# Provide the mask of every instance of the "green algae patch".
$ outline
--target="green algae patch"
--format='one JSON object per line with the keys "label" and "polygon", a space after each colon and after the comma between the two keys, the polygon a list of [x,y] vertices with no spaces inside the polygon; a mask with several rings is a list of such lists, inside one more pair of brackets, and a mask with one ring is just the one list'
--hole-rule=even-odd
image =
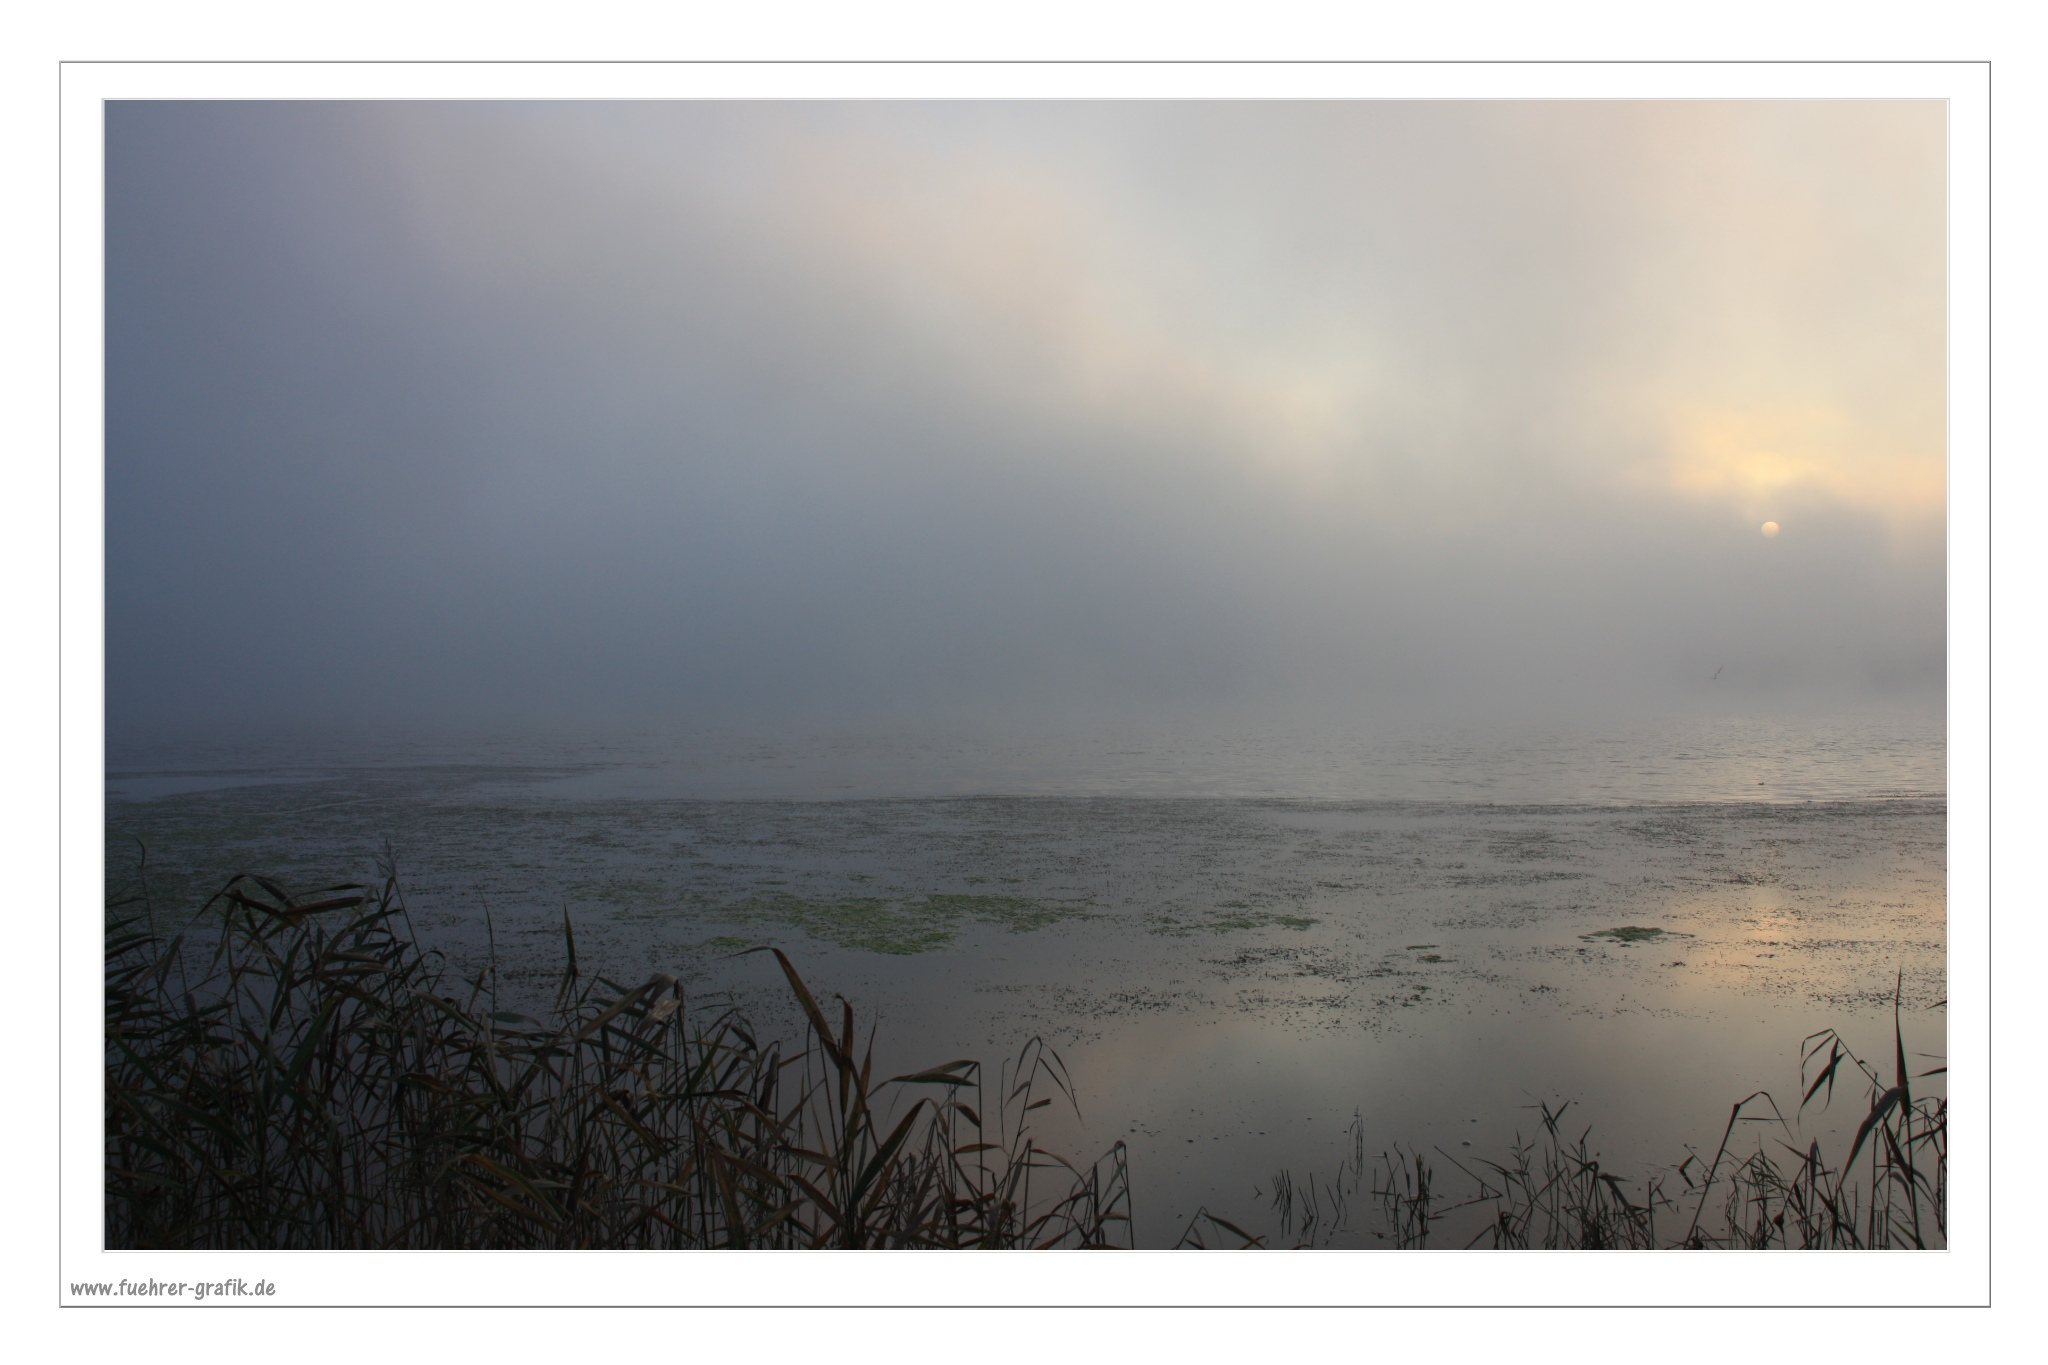
{"label": "green algae patch", "polygon": [[853,950],[894,955],[915,955],[949,946],[963,926],[985,924],[1013,933],[1032,932],[1064,920],[1087,916],[1089,912],[1074,906],[1000,895],[934,894],[911,900],[861,897],[816,901],[784,893],[754,897],[722,912],[728,920],[796,929],[809,937]]}
{"label": "green algae patch", "polygon": [[1605,940],[1626,943],[1648,942],[1666,938],[1687,938],[1691,935],[1654,927],[1622,926],[1580,935],[1583,941],[1596,941]]}
{"label": "green algae patch", "polygon": [[745,937],[733,935],[718,935],[695,945],[699,949],[723,952],[735,952],[754,946],[753,941]]}
{"label": "green algae patch", "polygon": [[1012,933],[1031,932],[1068,919],[1086,917],[1088,912],[1069,905],[1041,902],[1015,896],[968,894],[933,894],[911,907],[928,918],[950,921],[968,921],[993,925]]}
{"label": "green algae patch", "polygon": [[664,920],[672,917],[676,905],[682,897],[674,884],[647,877],[608,876],[575,881],[565,889],[569,898],[578,908],[593,907],[609,912],[613,918],[625,920]]}
{"label": "green algae patch", "polygon": [[885,899],[860,897],[815,901],[783,892],[754,897],[730,909],[732,919],[769,926],[792,928],[812,938],[863,951],[903,955],[915,954],[945,946],[952,938],[952,926],[932,924],[906,912],[902,904]]}
{"label": "green algae patch", "polygon": [[1217,934],[1283,927],[1300,933],[1321,922],[1317,917],[1288,914],[1244,908],[1242,902],[1233,902],[1226,912],[1211,911],[1185,918],[1161,915],[1150,916],[1146,925],[1152,934],[1169,937],[1187,937],[1197,934]]}

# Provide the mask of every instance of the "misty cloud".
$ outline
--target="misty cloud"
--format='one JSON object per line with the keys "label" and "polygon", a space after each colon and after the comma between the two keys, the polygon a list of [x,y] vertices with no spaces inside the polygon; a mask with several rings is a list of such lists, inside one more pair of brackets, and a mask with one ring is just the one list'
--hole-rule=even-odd
{"label": "misty cloud", "polygon": [[1446,707],[1940,697],[1944,666],[1944,128],[1939,104],[361,104],[115,104],[108,107],[108,714],[116,734],[241,723],[837,718]]}

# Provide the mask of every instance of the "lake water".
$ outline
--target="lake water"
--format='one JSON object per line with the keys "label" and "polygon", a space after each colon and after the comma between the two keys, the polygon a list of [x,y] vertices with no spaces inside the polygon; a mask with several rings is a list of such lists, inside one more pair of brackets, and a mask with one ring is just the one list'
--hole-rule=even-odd
{"label": "lake water", "polygon": [[200,743],[115,746],[109,752],[109,797],[144,797],[237,782],[277,782],[367,769],[485,767],[529,780],[544,772],[561,799],[614,797],[839,799],[974,796],[1278,797],[1302,799],[1573,803],[1941,797],[1946,791],[1942,717],[1922,709],[1774,718],[1694,715],[1588,724],[1455,725],[1230,729],[1144,725],[999,736],[920,730],[749,734],[681,730],[398,738],[382,732],[351,737],[290,735]]}
{"label": "lake water", "polygon": [[[1427,1152],[1448,1187],[1457,1162],[1498,1156],[1562,1103],[1610,1169],[1644,1181],[1717,1142],[1731,1103],[1761,1086],[1779,1097],[1799,1136],[1841,1142],[1862,1112],[1860,1094],[1797,1117],[1800,1039],[1831,1026],[1874,1062],[1890,1055],[1894,983],[1901,980],[1908,1047],[1931,1056],[1946,1050],[1945,758],[1938,720],[1865,717],[1827,721],[1710,720],[1497,732],[1463,728],[1366,734],[1104,735],[1005,740],[657,735],[365,745],[297,741],[115,752],[107,778],[109,899],[136,889],[143,845],[155,903],[196,905],[233,872],[260,871],[299,889],[369,877],[388,844],[422,937],[460,960],[495,937],[506,993],[540,1003],[553,988],[565,908],[586,964],[629,980],[663,969],[791,1034],[799,1018],[768,957],[731,955],[756,942],[784,947],[819,992],[843,992],[878,1028],[878,1065],[901,1071],[966,1055],[994,1064],[1037,1035],[1058,1049],[1078,1084],[1079,1112],[1045,1111],[1046,1140],[1075,1158],[1129,1144],[1140,1242],[1169,1245],[1202,1206],[1277,1235],[1276,1184],[1329,1178],[1350,1152]],[[1323,1218],[1318,1243],[1374,1246],[1385,1232],[1356,1211]],[[1637,943],[1602,935],[1621,926],[1663,931]]]}

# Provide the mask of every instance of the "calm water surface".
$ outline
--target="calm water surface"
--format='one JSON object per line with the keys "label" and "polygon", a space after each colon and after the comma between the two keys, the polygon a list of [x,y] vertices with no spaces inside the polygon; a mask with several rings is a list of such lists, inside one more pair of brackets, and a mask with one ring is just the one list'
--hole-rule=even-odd
{"label": "calm water surface", "polygon": [[1433,726],[1212,731],[1167,726],[993,737],[919,732],[736,734],[685,731],[399,739],[383,733],[353,737],[283,736],[228,742],[111,746],[108,795],[132,799],[239,782],[291,780],[366,769],[486,766],[528,782],[547,769],[559,798],[651,797],[832,799],[985,796],[1257,797],[1553,804],[1941,797],[1945,792],[1945,743],[1940,714],[1903,711],[1782,718],[1687,716],[1603,725]]}

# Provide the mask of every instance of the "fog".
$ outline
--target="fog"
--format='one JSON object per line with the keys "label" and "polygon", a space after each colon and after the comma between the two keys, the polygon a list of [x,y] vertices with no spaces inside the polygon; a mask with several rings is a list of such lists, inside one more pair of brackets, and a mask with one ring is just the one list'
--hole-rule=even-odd
{"label": "fog", "polygon": [[1939,103],[1559,104],[114,104],[107,106],[107,716],[115,740],[251,726],[1073,724],[1638,710],[1941,705],[1945,665],[1945,122]]}

